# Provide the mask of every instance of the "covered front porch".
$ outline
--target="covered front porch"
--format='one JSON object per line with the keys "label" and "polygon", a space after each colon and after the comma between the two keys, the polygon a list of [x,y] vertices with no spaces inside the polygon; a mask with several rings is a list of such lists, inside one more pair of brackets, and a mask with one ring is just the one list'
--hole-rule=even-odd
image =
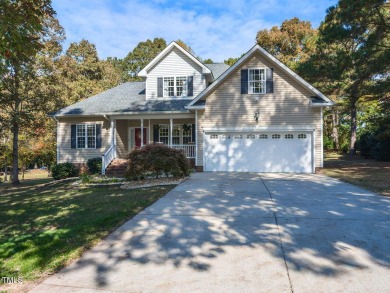
{"label": "covered front porch", "polygon": [[126,159],[128,155],[133,149],[142,147],[148,144],[154,144],[158,143],[167,145],[173,148],[182,150],[188,159],[195,161],[197,156],[197,148],[196,144],[197,138],[196,117],[192,114],[181,114],[179,115],[173,115],[167,118],[167,115],[150,117],[146,116],[138,117],[132,115],[121,117],[111,117],[110,123],[111,137],[111,143],[109,149],[102,155],[102,174],[105,174],[106,169],[114,159]]}

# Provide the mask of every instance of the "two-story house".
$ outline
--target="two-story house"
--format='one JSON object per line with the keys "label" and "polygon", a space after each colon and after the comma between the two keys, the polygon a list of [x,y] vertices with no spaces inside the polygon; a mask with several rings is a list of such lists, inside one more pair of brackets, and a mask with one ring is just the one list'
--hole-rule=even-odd
{"label": "two-story house", "polygon": [[224,64],[204,64],[174,42],[173,42],[138,73],[145,81],[125,83],[62,109],[52,115],[57,121],[57,162],[69,162],[83,164],[90,158],[103,157],[103,175],[114,159],[124,159],[132,149],[153,143],[162,143],[182,150],[198,169],[206,171],[271,172],[287,172],[310,173],[323,164],[323,119],[322,114],[323,108],[333,104],[329,99],[266,51],[257,45],[252,48],[231,67]]}

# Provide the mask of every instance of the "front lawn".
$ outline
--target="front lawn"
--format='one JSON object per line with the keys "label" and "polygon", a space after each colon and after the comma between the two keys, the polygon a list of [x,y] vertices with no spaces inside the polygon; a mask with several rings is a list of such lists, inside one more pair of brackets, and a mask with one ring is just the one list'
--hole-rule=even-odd
{"label": "front lawn", "polygon": [[325,154],[324,168],[321,169],[317,172],[367,189],[386,196],[390,196],[390,162],[383,162],[357,157],[351,159],[348,155],[342,155],[331,152]]}
{"label": "front lawn", "polygon": [[117,227],[163,196],[174,187],[173,185],[132,190],[128,190],[117,187],[85,187],[73,185],[68,182],[57,182],[47,185],[30,183],[22,184],[19,189],[6,184],[0,185],[0,268],[1,276],[16,277],[22,277],[24,281],[33,280],[57,271],[91,247]]}

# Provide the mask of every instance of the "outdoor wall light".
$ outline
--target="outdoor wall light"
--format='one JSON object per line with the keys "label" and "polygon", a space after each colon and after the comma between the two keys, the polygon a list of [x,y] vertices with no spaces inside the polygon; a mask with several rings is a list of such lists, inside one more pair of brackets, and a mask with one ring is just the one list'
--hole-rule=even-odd
{"label": "outdoor wall light", "polygon": [[258,121],[260,116],[260,112],[259,109],[257,109],[254,115],[254,118],[257,124]]}

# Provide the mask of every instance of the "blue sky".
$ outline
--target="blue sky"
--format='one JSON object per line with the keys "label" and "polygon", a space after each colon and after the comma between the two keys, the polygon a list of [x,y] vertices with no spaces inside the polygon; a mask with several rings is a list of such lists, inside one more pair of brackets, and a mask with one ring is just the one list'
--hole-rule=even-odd
{"label": "blue sky", "polygon": [[193,49],[196,54],[205,59],[210,58],[214,61],[222,61],[230,57],[238,57],[252,47],[255,43],[256,34],[258,30],[281,24],[284,20],[295,17],[312,22],[313,27],[317,27],[324,18],[328,7],[336,4],[337,0],[233,0],[229,1],[219,0],[189,0],[185,1],[149,0],[140,1],[134,0],[53,0],[53,7],[57,12],[57,16],[66,32],[67,40],[64,45],[65,50],[70,42],[77,42],[84,38],[95,44],[101,58],[112,56],[123,58],[140,42],[156,37],[163,37],[168,43],[174,40],[181,39]]}

